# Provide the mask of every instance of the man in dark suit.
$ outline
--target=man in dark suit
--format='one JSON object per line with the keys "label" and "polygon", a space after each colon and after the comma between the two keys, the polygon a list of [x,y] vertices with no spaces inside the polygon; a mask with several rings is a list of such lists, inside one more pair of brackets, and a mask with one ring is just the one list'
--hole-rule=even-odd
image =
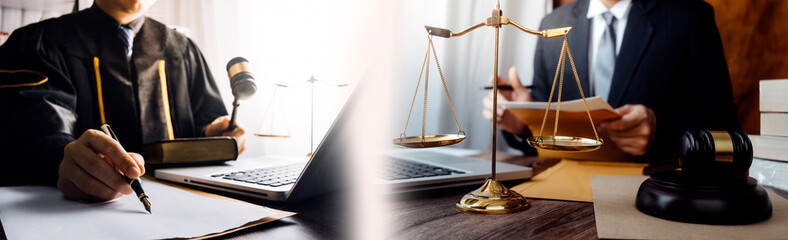
{"label": "man in dark suit", "polygon": [[[688,129],[737,130],[739,126],[732,94],[730,79],[712,9],[707,3],[697,0],[579,0],[556,9],[542,20],[540,29],[572,26],[568,41],[585,96],[600,96],[606,99],[622,117],[618,119],[601,123],[599,127],[623,151],[646,161],[674,156],[679,137]],[[513,91],[501,91],[500,98],[513,101],[547,101],[563,39],[547,39],[539,38],[534,63],[533,91],[529,91],[521,85],[515,69],[510,69],[509,80],[498,78],[499,85],[513,85]],[[520,140],[531,135],[528,128],[503,108],[499,108],[497,122],[510,144],[528,154],[535,154],[535,150]],[[563,88],[562,100],[580,99],[580,93],[572,82]],[[485,116],[491,120],[491,96],[485,99]]]}

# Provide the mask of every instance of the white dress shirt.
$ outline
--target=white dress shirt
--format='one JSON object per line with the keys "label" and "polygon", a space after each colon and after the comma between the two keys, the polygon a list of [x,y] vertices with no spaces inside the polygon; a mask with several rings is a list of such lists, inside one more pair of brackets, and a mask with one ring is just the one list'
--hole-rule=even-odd
{"label": "white dress shirt", "polygon": [[590,29],[591,35],[589,41],[589,76],[589,85],[591,92],[595,92],[594,85],[594,75],[593,71],[599,43],[605,31],[607,25],[602,15],[605,12],[609,11],[615,16],[616,20],[614,27],[616,35],[616,56],[618,55],[622,42],[627,23],[628,15],[632,5],[632,0],[621,0],[615,4],[609,9],[603,4],[601,0],[589,0],[589,7],[587,13],[587,18],[591,20]]}

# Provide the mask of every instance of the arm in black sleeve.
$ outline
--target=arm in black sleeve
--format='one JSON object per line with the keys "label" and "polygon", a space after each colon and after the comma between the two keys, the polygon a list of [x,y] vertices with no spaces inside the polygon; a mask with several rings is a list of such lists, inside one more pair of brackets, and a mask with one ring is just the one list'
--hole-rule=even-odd
{"label": "arm in black sleeve", "polygon": [[645,157],[652,159],[675,157],[675,152],[677,141],[686,130],[736,130],[740,129],[733,97],[732,88],[722,46],[722,42],[715,22],[713,10],[710,5],[702,1],[691,1],[693,18],[686,22],[688,36],[680,36],[687,45],[683,47],[687,53],[685,61],[687,65],[684,71],[686,86],[682,86],[681,95],[677,96],[680,100],[679,104],[685,106],[675,109],[673,113],[665,114],[657,115],[657,130],[654,143],[649,147],[649,151]]}
{"label": "arm in black sleeve", "polygon": [[214,120],[221,116],[227,115],[227,111],[222,100],[220,93],[208,66],[201,52],[191,39],[189,39],[186,53],[184,58],[188,64],[187,68],[189,83],[189,92],[192,110],[194,115],[195,127],[199,131],[195,136],[204,136],[206,127]]}
{"label": "arm in black sleeve", "polygon": [[696,97],[691,101],[697,104],[695,109],[696,115],[687,119],[695,119],[696,128],[714,130],[739,130],[739,123],[733,98],[732,87],[719,32],[716,25],[712,7],[707,3],[700,1],[701,8],[697,25],[691,48],[695,50],[691,52],[690,57],[692,64],[690,78],[693,84],[692,88],[697,90],[691,96]]}
{"label": "arm in black sleeve", "polygon": [[76,116],[74,112],[76,101],[75,93],[67,74],[60,70],[65,64],[53,43],[47,41],[44,30],[45,23],[31,25],[15,31],[4,45],[0,49],[0,86],[0,113],[0,151],[3,155],[0,159],[0,186],[26,184],[38,184],[53,185],[57,182],[59,165],[62,160],[64,146],[74,140],[73,132]]}

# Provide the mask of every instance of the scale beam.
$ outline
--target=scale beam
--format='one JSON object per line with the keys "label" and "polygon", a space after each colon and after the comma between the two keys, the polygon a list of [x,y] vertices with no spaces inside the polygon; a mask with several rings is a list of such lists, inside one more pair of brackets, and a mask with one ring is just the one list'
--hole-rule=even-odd
{"label": "scale beam", "polygon": [[429,34],[429,35],[446,38],[454,37],[458,37],[461,36],[478,28],[485,26],[485,22],[482,22],[466,29],[460,32],[454,32],[448,29],[429,26],[425,24],[425,28]]}
{"label": "scale beam", "polygon": [[[563,37],[567,35],[572,28],[573,27],[565,27],[559,28],[547,29],[540,31],[530,29],[526,28],[519,24],[511,20],[504,16],[500,16],[500,25],[511,25],[520,30],[527,33],[534,35],[540,36],[546,38],[554,38]],[[488,18],[485,22],[477,24],[459,32],[454,32],[449,29],[441,28],[425,25],[425,28],[429,35],[446,38],[457,37],[464,35],[478,28],[485,26],[492,26],[491,22],[492,18]]]}

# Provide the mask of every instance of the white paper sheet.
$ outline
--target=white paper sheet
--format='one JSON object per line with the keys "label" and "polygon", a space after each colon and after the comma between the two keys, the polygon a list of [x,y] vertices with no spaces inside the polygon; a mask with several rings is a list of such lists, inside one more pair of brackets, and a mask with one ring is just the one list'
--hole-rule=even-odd
{"label": "white paper sheet", "polygon": [[51,187],[0,187],[0,219],[6,235],[9,240],[20,239],[155,239],[185,237],[197,237],[225,231],[275,214],[272,210],[258,206],[220,199],[205,197],[152,181],[143,181],[143,186],[152,204],[152,214],[148,214],[134,194],[121,197],[112,201],[100,203],[84,203],[66,200],[57,188]]}

